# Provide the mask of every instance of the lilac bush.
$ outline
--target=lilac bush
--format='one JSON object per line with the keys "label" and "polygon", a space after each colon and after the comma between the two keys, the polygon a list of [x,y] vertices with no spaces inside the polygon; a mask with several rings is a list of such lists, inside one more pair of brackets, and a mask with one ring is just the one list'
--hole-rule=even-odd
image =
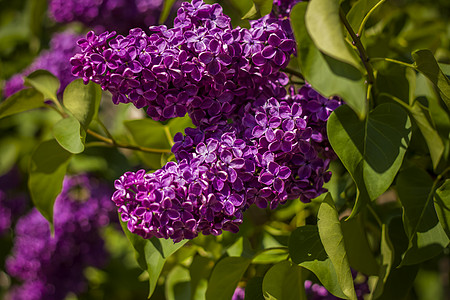
{"label": "lilac bush", "polygon": [[57,197],[54,208],[54,236],[51,235],[48,223],[44,218],[35,208],[26,215],[19,219],[15,228],[15,236],[12,254],[6,261],[6,270],[12,276],[23,282],[20,286],[14,286],[8,295],[9,299],[64,299],[68,292],[81,293],[86,289],[86,281],[82,271],[88,266],[100,267],[105,264],[107,256],[103,240],[100,235],[100,229],[108,224],[113,216],[111,203],[108,198],[109,188],[90,177],[79,175],[79,176],[65,178],[61,194]]}

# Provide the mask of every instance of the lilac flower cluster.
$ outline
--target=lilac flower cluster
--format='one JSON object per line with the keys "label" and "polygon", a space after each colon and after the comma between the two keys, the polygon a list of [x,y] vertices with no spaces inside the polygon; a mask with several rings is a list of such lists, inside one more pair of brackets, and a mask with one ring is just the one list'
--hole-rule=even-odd
{"label": "lilac flower cluster", "polygon": [[245,289],[243,287],[239,287],[239,285],[235,290],[235,291],[232,297],[232,300],[244,300],[245,298]]}
{"label": "lilac flower cluster", "polygon": [[82,78],[86,83],[90,80],[99,84],[112,93],[114,103],[132,103],[138,108],[147,107],[147,114],[155,120],[163,121],[171,118],[184,116],[188,112],[195,125],[225,123],[241,107],[242,99],[270,98],[276,94],[271,87],[281,81],[286,82],[287,76],[278,71],[287,65],[291,55],[295,50],[295,42],[290,38],[278,19],[265,19],[259,22],[253,22],[251,28],[232,28],[229,17],[223,14],[222,9],[218,4],[205,4],[200,0],[182,3],[174,22],[174,27],[169,29],[165,26],[150,27],[150,36],[139,28],[131,30],[128,36],[105,32],[99,35],[90,32],[85,39],[78,41],[82,51],[71,59],[73,74]]}
{"label": "lilac flower cluster", "polygon": [[78,42],[83,51],[72,58],[72,72],[86,81],[93,81],[112,93],[114,103],[132,103],[138,108],[147,107],[147,114],[155,120],[161,121],[189,114],[196,128],[188,128],[175,136],[172,150],[178,163],[170,162],[154,173],[146,174],[144,170],[126,173],[115,183],[116,191],[112,198],[130,231],[145,237],[172,238],[175,242],[196,237],[198,233],[219,235],[223,230],[237,232],[242,221],[244,211],[253,204],[263,208],[268,206],[272,209],[292,198],[307,202],[324,192],[323,184],[329,180],[327,151],[322,145],[326,143],[325,124],[331,111],[341,103],[337,100],[324,98],[307,85],[296,91],[292,88],[287,92],[288,76],[280,70],[287,66],[296,46],[288,20],[267,16],[251,23],[251,29],[232,28],[229,19],[218,4],[208,5],[199,0],[182,4],[174,21],[174,27],[169,29],[165,26],[150,27],[150,36],[140,29],[132,29],[127,37],[107,32],[97,35],[92,32]]}
{"label": "lilac flower cluster", "polygon": [[[305,282],[305,289],[306,295],[308,300],[337,300],[341,299],[328,292],[325,287],[307,280]],[[369,295],[370,291],[367,280],[367,277],[363,276],[365,278],[360,282],[355,282],[354,285],[356,294],[358,300],[363,300],[365,295]],[[352,271],[353,276],[355,281],[356,272]]]}
{"label": "lilac flower cluster", "polygon": [[20,183],[20,176],[19,172],[17,168],[12,168],[10,171],[0,177],[0,237],[6,234],[20,215],[26,210],[27,203],[27,199],[25,195],[20,192],[18,192]]}
{"label": "lilac flower cluster", "polygon": [[109,188],[84,175],[65,179],[62,192],[56,200],[54,208],[54,219],[55,233],[53,238],[50,234],[48,223],[36,209],[21,218],[16,224],[13,254],[6,261],[7,273],[24,282],[21,286],[14,286],[8,296],[11,300],[18,299],[36,300],[45,299],[63,299],[68,292],[79,293],[85,290],[87,284],[82,271],[88,266],[101,266],[107,257],[100,234],[99,229],[108,224],[112,214],[113,206],[108,198]]}
{"label": "lilac flower cluster", "polygon": [[65,0],[51,0],[49,6],[51,18],[60,23],[67,23],[77,21],[82,23],[88,27],[94,28],[97,30],[109,30],[112,28],[120,32],[127,32],[130,28],[139,27],[145,27],[157,24],[163,7],[163,0],[73,0],[69,1]]}
{"label": "lilac flower cluster", "polygon": [[70,73],[71,65],[68,63],[70,59],[76,52],[76,42],[80,37],[79,35],[69,32],[63,32],[54,35],[50,43],[50,49],[42,52],[30,66],[21,73],[15,75],[6,81],[3,93],[5,97],[7,97],[24,88],[24,82],[23,78],[38,69],[45,69],[52,73],[59,78],[61,85],[59,91],[60,94],[70,82],[77,78]]}

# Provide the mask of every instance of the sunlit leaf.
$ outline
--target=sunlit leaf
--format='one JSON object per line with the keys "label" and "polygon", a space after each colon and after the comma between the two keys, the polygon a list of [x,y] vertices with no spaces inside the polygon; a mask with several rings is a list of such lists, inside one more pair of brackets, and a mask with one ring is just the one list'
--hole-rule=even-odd
{"label": "sunlit leaf", "polygon": [[258,19],[270,13],[272,9],[273,1],[269,0],[251,0],[253,1],[253,5],[250,9],[242,18],[245,19]]}
{"label": "sunlit leaf", "polygon": [[353,280],[347,255],[345,248],[344,239],[337,212],[330,194],[329,192],[319,207],[318,216],[318,222],[317,220],[319,235],[324,248],[334,267],[340,287],[348,299],[357,299],[354,287]]}
{"label": "sunlit leaf", "polygon": [[408,115],[398,104],[385,103],[378,106],[371,112],[366,120],[361,121],[349,107],[342,106],[335,110],[328,120],[327,129],[330,142],[333,148],[354,180],[358,188],[358,196],[351,217],[357,214],[366,201],[374,200],[390,186],[401,165],[411,137],[411,125]]}
{"label": "sunlit leaf", "polygon": [[317,226],[311,225],[305,225],[294,230],[291,234],[289,240],[289,251],[292,261],[309,270],[315,274],[325,288],[331,293],[337,297],[344,298],[346,297],[339,284],[334,266],[326,253],[319,236],[319,232]]}
{"label": "sunlit leaf", "polygon": [[62,188],[62,185],[69,161],[72,156],[73,155],[60,146],[57,141],[53,139],[41,143],[32,154],[29,169],[29,173],[28,186],[33,203],[43,216],[51,223],[53,223],[53,205]]}
{"label": "sunlit leaf", "polygon": [[64,91],[63,97],[63,101],[64,105],[74,116],[82,125],[85,129],[88,127],[94,116],[97,112],[100,104],[101,96],[101,90],[100,86],[92,82],[91,82],[86,85],[83,83],[82,79],[77,79],[68,85]]}
{"label": "sunlit leaf", "polygon": [[403,206],[405,231],[409,240],[408,248],[403,258],[401,265],[410,265],[419,263],[427,260],[437,255],[449,244],[449,240],[437,216],[433,203],[432,190],[433,182],[429,175],[424,171],[416,167],[411,167],[399,173],[396,186],[399,198]]}
{"label": "sunlit leaf", "polygon": [[286,300],[290,299],[295,300],[306,300],[306,294],[305,296],[304,285],[301,276],[301,268],[289,261],[284,261],[276,264],[268,270],[264,277],[262,286],[264,297],[268,299]]}
{"label": "sunlit leaf", "polygon": [[210,277],[206,294],[206,300],[227,300],[231,299],[234,292],[238,283],[251,262],[251,259],[243,257],[226,257],[218,262],[215,266]]}
{"label": "sunlit leaf", "polygon": [[53,128],[53,135],[60,145],[62,147],[66,150],[72,153],[76,154],[80,153],[84,151],[84,145],[82,136],[80,134],[81,127],[79,121],[70,115],[69,117],[62,119],[55,124]]}
{"label": "sunlit leaf", "polygon": [[43,95],[39,92],[34,89],[23,89],[12,95],[2,102],[0,104],[0,118],[2,118],[19,113],[27,111],[33,109],[45,106],[44,99]]}
{"label": "sunlit leaf", "polygon": [[357,114],[362,120],[367,112],[366,87],[364,81],[365,80],[360,70],[346,63],[339,61],[320,52],[311,39],[305,27],[305,15],[307,4],[306,2],[300,2],[291,10],[291,21],[294,33],[297,43],[297,56],[301,71],[308,83],[323,96],[328,97],[336,95],[342,98]]}
{"label": "sunlit leaf", "polygon": [[35,88],[38,91],[43,94],[44,98],[50,100],[57,101],[57,92],[60,86],[59,79],[53,75],[53,74],[46,70],[38,70],[25,77],[25,85]]}
{"label": "sunlit leaf", "polygon": [[310,36],[317,48],[325,54],[335,59],[351,65],[356,68],[360,68],[360,63],[358,57],[345,40],[343,26],[339,16],[339,1],[333,0],[311,0],[306,10],[305,24]]}

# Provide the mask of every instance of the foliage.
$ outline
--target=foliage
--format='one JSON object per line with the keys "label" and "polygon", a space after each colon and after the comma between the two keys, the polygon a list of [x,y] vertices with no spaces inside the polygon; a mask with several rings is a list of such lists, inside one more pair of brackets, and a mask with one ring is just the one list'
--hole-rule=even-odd
{"label": "foliage", "polygon": [[[364,0],[351,1],[312,0],[297,3],[290,12],[290,22],[297,47],[289,65],[283,70],[296,90],[306,82],[315,90],[326,97],[338,96],[345,103],[332,113],[327,123],[327,138],[338,158],[330,163],[331,179],[325,186],[330,191],[308,203],[292,200],[274,210],[252,207],[246,211],[238,233],[225,232],[217,236],[203,235],[176,243],[154,237],[146,239],[130,232],[122,219],[123,236],[113,225],[105,230],[104,237],[112,258],[110,263],[104,270],[92,268],[85,270],[90,286],[84,294],[68,296],[72,299],[101,299],[103,294],[114,300],[148,296],[156,299],[230,299],[237,287],[245,287],[247,299],[307,299],[304,288],[305,279],[323,285],[334,296],[347,299],[360,299],[351,272],[370,277],[370,299],[426,299],[426,295],[448,298],[448,283],[434,284],[432,290],[425,282],[437,281],[441,264],[448,264],[450,233],[450,138],[450,37],[448,32],[450,8],[447,2]],[[27,178],[28,192],[35,207],[52,225],[54,202],[61,190],[65,175],[89,172],[112,183],[125,172],[145,168],[151,173],[176,159],[170,151],[176,134],[194,126],[188,116],[156,122],[128,103],[111,107],[111,95],[92,82],[85,84],[79,79],[72,82],[59,95],[60,80],[48,71],[38,70],[25,77],[25,88],[0,102],[0,175],[8,174],[16,165]],[[0,1],[0,79],[5,80],[25,67],[54,33],[62,27],[46,19],[43,28],[35,25],[44,20],[45,2],[29,0],[11,7]],[[248,19],[258,19],[276,10],[283,1],[252,0],[236,1],[219,1],[233,23],[249,27]],[[159,21],[166,21],[176,1],[166,0]],[[2,260],[9,250],[11,239],[9,235],[9,244],[2,242]],[[29,24],[25,28],[14,24]]]}

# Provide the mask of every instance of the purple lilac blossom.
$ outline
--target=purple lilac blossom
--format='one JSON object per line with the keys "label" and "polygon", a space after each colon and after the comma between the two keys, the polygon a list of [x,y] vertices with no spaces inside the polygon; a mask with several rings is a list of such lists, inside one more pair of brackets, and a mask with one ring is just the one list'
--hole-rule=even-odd
{"label": "purple lilac blossom", "polygon": [[87,176],[66,177],[61,194],[57,197],[54,207],[54,222],[55,232],[53,237],[51,236],[48,223],[38,211],[34,209],[20,219],[15,228],[15,236],[12,254],[6,261],[6,269],[9,274],[23,282],[21,286],[14,286],[8,296],[12,300],[18,299],[37,300],[44,299],[48,300],[64,299],[68,292],[79,293],[86,289],[86,281],[82,271],[88,266],[100,267],[106,262],[107,256],[99,230],[108,224],[111,217],[113,217],[113,206],[108,198],[110,191],[108,187]]}
{"label": "purple lilac blossom", "polygon": [[232,300],[244,300],[245,298],[245,289],[243,287],[239,287],[239,285],[235,290],[235,291],[232,297]]}
{"label": "purple lilac blossom", "polygon": [[21,214],[26,210],[27,202],[27,197],[17,190],[20,184],[20,175],[18,169],[14,167],[8,172],[0,177],[0,237],[6,234]]}
{"label": "purple lilac blossom", "polygon": [[279,82],[287,82],[287,75],[278,71],[288,65],[291,55],[295,50],[295,41],[288,37],[282,25],[282,20],[267,18],[259,22],[252,22],[251,28],[232,28],[230,18],[224,14],[219,4],[208,5],[199,0],[195,0],[191,3],[183,2],[174,21],[174,27],[158,26],[150,27],[150,35],[138,28],[130,30],[129,36],[118,35],[114,32],[104,32],[99,35],[89,32],[86,37],[77,42],[82,50],[71,59],[73,74],[84,79],[85,82],[92,81],[101,85],[103,89],[112,92],[114,104],[131,102],[138,108],[147,107],[147,113],[154,120],[163,121],[171,118],[184,116],[188,112],[195,125],[204,127],[213,124],[224,124],[242,105],[242,101],[253,101],[257,99],[267,99],[285,92],[284,88],[279,88]]}
{"label": "purple lilac blossom", "polygon": [[[306,295],[308,300],[337,300],[341,298],[335,296],[327,291],[326,288],[318,284],[312,282],[308,280],[304,282]],[[352,274],[354,281],[354,286],[357,297],[358,300],[363,300],[365,295],[369,295],[370,291],[368,283],[368,278],[361,274],[359,279],[357,276],[357,272],[352,269]],[[361,279],[363,280],[358,280]]]}
{"label": "purple lilac blossom", "polygon": [[42,51],[42,52],[29,67],[20,73],[15,75],[6,81],[3,93],[5,97],[7,97],[24,88],[24,77],[36,70],[41,69],[47,70],[55,75],[60,80],[61,84],[58,94],[61,94],[65,87],[72,81],[77,78],[70,73],[71,67],[69,61],[72,56],[76,53],[76,42],[80,37],[79,35],[69,32],[63,32],[61,33],[55,34],[50,42],[50,49]]}
{"label": "purple lilac blossom", "polygon": [[89,27],[104,31],[113,29],[119,32],[124,33],[130,29],[136,27],[147,27],[153,25],[158,24],[159,18],[163,8],[163,0],[51,0],[49,6],[51,18],[60,23],[67,23],[76,21],[80,22]]}

